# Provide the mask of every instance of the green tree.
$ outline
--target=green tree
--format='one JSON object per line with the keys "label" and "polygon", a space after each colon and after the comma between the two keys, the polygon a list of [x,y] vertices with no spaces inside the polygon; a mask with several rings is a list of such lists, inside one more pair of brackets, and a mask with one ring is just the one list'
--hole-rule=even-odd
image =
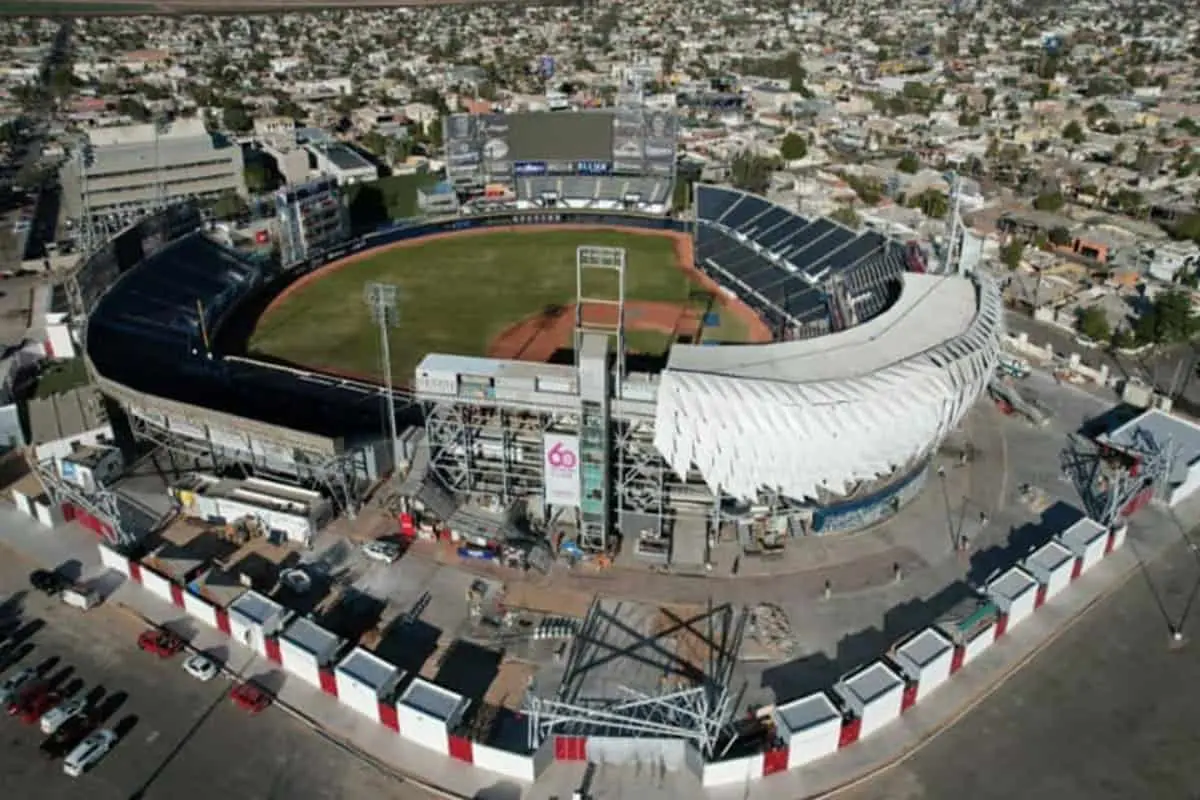
{"label": "green tree", "polygon": [[1053,244],[1060,247],[1070,244],[1071,240],[1071,236],[1069,230],[1064,227],[1058,226],[1051,229],[1048,236],[1049,241]]}
{"label": "green tree", "polygon": [[1121,327],[1114,331],[1111,338],[1111,344],[1114,349],[1126,349],[1134,347],[1136,343],[1135,337],[1132,331],[1125,327]]}
{"label": "green tree", "polygon": [[1066,124],[1062,130],[1062,138],[1077,145],[1081,144],[1085,141],[1086,136],[1078,121],[1072,120]]}
{"label": "green tree", "polygon": [[1065,202],[1061,193],[1057,192],[1045,192],[1037,196],[1033,202],[1033,206],[1037,211],[1052,212],[1056,212],[1062,209]]}
{"label": "green tree", "polygon": [[786,161],[792,161],[804,159],[808,152],[808,143],[804,136],[795,132],[789,132],[784,137],[780,146],[781,157]]}
{"label": "green tree", "polygon": [[1112,332],[1106,315],[1100,308],[1090,307],[1078,310],[1076,320],[1076,330],[1085,337],[1095,342],[1109,342]]}
{"label": "green tree", "polygon": [[861,224],[861,220],[858,214],[850,205],[845,204],[841,204],[829,214],[829,219],[839,223],[853,230],[857,230]]}
{"label": "green tree", "polygon": [[253,119],[243,106],[238,104],[228,106],[223,110],[222,117],[222,123],[224,128],[235,133],[246,133],[253,129]]}
{"label": "green tree", "polygon": [[731,163],[731,181],[735,187],[758,194],[763,194],[767,190],[775,164],[771,159],[756,155],[747,151],[743,151],[734,157]]}
{"label": "green tree", "polygon": [[1014,238],[1001,248],[1000,254],[1002,262],[1011,270],[1017,269],[1021,262],[1025,244],[1020,240]]}
{"label": "green tree", "polygon": [[246,204],[240,196],[233,192],[225,192],[216,201],[213,206],[213,213],[217,218],[224,219],[230,219],[238,216],[246,210]]}
{"label": "green tree", "polygon": [[910,207],[919,208],[925,214],[931,218],[938,219],[944,218],[949,209],[949,202],[946,194],[935,189],[928,189],[913,197],[909,203]]}
{"label": "green tree", "polygon": [[1197,318],[1192,311],[1189,294],[1179,290],[1168,290],[1158,295],[1149,308],[1137,320],[1134,327],[1134,334],[1139,344],[1158,344],[1182,342],[1191,339],[1200,329]]}
{"label": "green tree", "polygon": [[1173,234],[1180,239],[1189,239],[1200,244],[1200,212],[1186,216],[1177,223],[1172,230]]}
{"label": "green tree", "polygon": [[897,171],[909,174],[916,174],[920,169],[921,165],[919,160],[915,154],[908,153],[901,157],[896,166]]}
{"label": "green tree", "polygon": [[271,174],[263,164],[259,163],[248,163],[244,169],[244,176],[247,187],[251,193],[258,194],[268,191],[274,188]]}

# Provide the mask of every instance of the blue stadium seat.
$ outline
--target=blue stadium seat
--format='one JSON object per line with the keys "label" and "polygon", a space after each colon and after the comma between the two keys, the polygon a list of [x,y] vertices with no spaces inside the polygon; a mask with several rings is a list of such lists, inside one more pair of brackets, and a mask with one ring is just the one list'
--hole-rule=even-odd
{"label": "blue stadium seat", "polygon": [[742,197],[741,193],[719,187],[700,185],[697,189],[695,194],[697,219],[712,222],[718,220],[735,203]]}
{"label": "blue stadium seat", "polygon": [[769,210],[768,202],[763,199],[749,195],[745,195],[726,212],[718,222],[731,230],[739,230],[761,214]]}

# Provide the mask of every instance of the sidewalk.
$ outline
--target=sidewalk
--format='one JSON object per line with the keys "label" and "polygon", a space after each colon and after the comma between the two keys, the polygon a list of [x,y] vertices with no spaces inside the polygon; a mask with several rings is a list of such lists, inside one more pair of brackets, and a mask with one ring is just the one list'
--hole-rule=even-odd
{"label": "sidewalk", "polygon": [[471,798],[484,790],[515,786],[511,780],[476,767],[465,769],[463,764],[404,739],[374,721],[360,715],[314,687],[290,675],[255,652],[128,581],[112,579],[116,573],[106,572],[99,561],[96,536],[75,525],[67,525],[53,530],[40,527],[8,506],[0,506],[0,540],[40,566],[55,567],[71,560],[78,562],[84,579],[106,576],[100,591],[106,595],[106,603],[186,636],[192,649],[211,654],[241,679],[253,679],[275,692],[278,706],[338,745],[375,764],[379,768],[442,798]]}

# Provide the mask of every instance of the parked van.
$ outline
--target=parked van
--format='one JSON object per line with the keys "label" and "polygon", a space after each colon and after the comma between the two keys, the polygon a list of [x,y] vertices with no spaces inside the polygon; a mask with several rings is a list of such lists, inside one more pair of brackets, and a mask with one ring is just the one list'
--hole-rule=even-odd
{"label": "parked van", "polygon": [[77,587],[70,587],[63,590],[60,596],[63,602],[68,605],[83,611],[87,611],[99,604],[101,599],[98,593],[93,590]]}

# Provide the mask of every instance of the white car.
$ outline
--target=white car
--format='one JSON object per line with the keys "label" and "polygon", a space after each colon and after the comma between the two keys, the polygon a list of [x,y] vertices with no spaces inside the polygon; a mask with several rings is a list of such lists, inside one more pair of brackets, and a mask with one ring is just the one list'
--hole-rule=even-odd
{"label": "white car", "polygon": [[37,670],[31,667],[28,667],[10,676],[0,683],[0,706],[5,706],[11,703],[15,698],[22,687],[27,683],[37,677]]}
{"label": "white car", "polygon": [[78,777],[101,760],[116,744],[118,737],[114,731],[107,729],[103,729],[94,732],[86,737],[65,759],[63,769],[64,773],[71,777]]}
{"label": "white car", "polygon": [[392,564],[400,558],[401,553],[401,549],[398,544],[376,540],[366,543],[362,546],[362,550],[366,558],[388,564]]}
{"label": "white car", "polygon": [[213,660],[206,656],[201,654],[195,654],[186,659],[183,663],[183,668],[186,673],[202,682],[206,682],[212,680],[219,672],[219,667]]}
{"label": "white car", "polygon": [[52,735],[67,722],[73,718],[81,714],[86,710],[88,703],[86,696],[81,694],[61,703],[47,712],[41,717],[39,725],[42,733],[46,735]]}

